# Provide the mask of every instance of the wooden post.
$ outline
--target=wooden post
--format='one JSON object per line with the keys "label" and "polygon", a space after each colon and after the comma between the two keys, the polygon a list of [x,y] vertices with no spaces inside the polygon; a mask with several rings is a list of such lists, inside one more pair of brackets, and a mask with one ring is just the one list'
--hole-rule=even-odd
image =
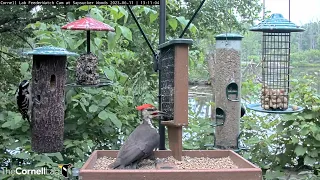
{"label": "wooden post", "polygon": [[31,144],[32,146],[32,150],[39,153],[50,153],[62,151],[63,147],[64,119],[64,112],[65,108],[64,99],[64,88],[66,80],[66,67],[67,55],[77,55],[74,53],[69,52],[64,49],[49,46],[36,48],[33,51],[26,53],[33,56],[31,91],[33,104],[31,112],[32,134]]}
{"label": "wooden post", "polygon": [[167,126],[168,130],[169,142],[169,147],[172,152],[173,157],[178,160],[181,160],[182,154],[182,127],[188,125],[188,50],[193,41],[189,39],[175,39],[161,45],[159,48],[161,52],[160,54],[161,62],[159,70],[161,71],[161,93],[161,107],[162,111],[166,112],[170,117],[161,122],[163,125]]}

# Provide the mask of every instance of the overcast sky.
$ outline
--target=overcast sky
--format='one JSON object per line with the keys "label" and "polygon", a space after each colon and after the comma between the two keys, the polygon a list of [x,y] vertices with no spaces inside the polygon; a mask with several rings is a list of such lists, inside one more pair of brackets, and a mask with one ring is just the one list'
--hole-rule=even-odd
{"label": "overcast sky", "polygon": [[[298,25],[302,25],[303,24],[320,20],[320,0],[291,0],[291,10],[290,20],[294,23]],[[289,0],[265,0],[266,11],[271,11],[271,13],[279,13],[283,15],[286,19],[289,19]],[[263,0],[260,1],[263,2]]]}

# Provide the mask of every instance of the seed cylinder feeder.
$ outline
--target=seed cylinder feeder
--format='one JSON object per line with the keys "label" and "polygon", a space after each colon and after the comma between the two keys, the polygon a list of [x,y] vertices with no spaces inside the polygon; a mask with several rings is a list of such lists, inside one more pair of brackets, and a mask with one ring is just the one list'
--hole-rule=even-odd
{"label": "seed cylinder feeder", "polygon": [[290,88],[289,84],[290,76],[290,42],[291,32],[301,32],[305,29],[300,28],[293,23],[286,19],[280,14],[272,14],[269,18],[263,21],[256,26],[249,29],[252,31],[262,32],[262,57],[261,61],[262,65],[262,86],[260,100],[260,104],[254,104],[248,105],[248,108],[258,111],[262,112],[277,113],[288,113],[297,112],[303,110],[301,107],[289,105],[289,92]]}
{"label": "seed cylinder feeder", "polygon": [[90,31],[116,31],[111,26],[102,22],[96,20],[88,16],[87,17],[80,19],[70,23],[63,26],[62,29],[71,30],[86,30],[87,32],[87,52],[86,54],[82,54],[77,60],[76,71],[76,80],[78,85],[96,85],[100,83],[99,74],[97,73],[98,57],[90,52]]}
{"label": "seed cylinder feeder", "polygon": [[66,64],[68,55],[78,55],[75,53],[69,52],[64,49],[51,46],[42,47],[36,48],[32,51],[25,53],[29,55],[33,55],[32,78],[31,87],[32,103],[33,101],[31,112],[32,136],[31,143],[33,151],[40,153],[50,153],[62,151],[63,147],[64,117],[65,112],[64,94],[65,90],[64,88],[66,80]]}
{"label": "seed cylinder feeder", "polygon": [[188,56],[189,46],[194,42],[190,39],[174,39],[159,46],[160,52],[159,69],[161,72],[160,81],[161,95],[161,110],[169,116],[161,123],[166,126],[167,126],[168,130],[169,142],[169,147],[172,152],[172,156],[178,160],[181,160],[182,154],[182,127],[188,125],[188,61]]}
{"label": "seed cylinder feeder", "polygon": [[241,58],[240,60],[241,52],[241,41],[243,36],[236,34],[227,33],[216,36],[216,45],[215,70],[216,68],[215,77],[215,102],[216,106],[215,113],[215,146],[220,149],[238,149],[237,145],[240,126],[239,126],[241,106],[241,94],[240,96],[241,88]]}

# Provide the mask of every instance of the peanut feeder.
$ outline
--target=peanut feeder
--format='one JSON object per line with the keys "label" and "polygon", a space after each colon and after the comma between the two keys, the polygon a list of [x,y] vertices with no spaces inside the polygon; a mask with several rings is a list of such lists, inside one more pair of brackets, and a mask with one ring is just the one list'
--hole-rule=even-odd
{"label": "peanut feeder", "polygon": [[260,100],[260,104],[253,104],[248,106],[248,108],[258,111],[264,112],[275,113],[290,113],[300,111],[303,109],[301,107],[295,108],[289,105],[289,92],[290,88],[289,84],[290,76],[290,44],[291,32],[301,32],[305,30],[297,26],[293,23],[286,19],[280,14],[272,14],[271,17],[263,21],[256,26],[251,28],[250,31],[255,31],[262,32],[262,55],[261,59],[262,67],[262,86]]}

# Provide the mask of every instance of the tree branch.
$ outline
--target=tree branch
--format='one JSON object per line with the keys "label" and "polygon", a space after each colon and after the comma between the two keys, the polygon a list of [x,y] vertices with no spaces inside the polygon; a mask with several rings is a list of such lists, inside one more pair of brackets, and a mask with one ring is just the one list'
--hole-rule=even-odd
{"label": "tree branch", "polygon": [[[0,25],[3,25],[11,21],[18,19],[19,17],[17,12],[15,12],[14,11],[13,16],[12,18],[5,18],[0,21]],[[25,10],[26,12],[30,12],[35,6],[33,5],[29,5]]]}
{"label": "tree branch", "polygon": [[[41,17],[34,18],[27,21],[26,22],[27,24],[34,23],[38,21],[46,20],[51,19],[56,17],[58,15],[54,14],[56,15],[53,15]],[[2,33],[10,31],[13,27],[10,25],[8,25],[0,29],[0,33]]]}
{"label": "tree branch", "polygon": [[18,58],[17,57],[11,54],[0,50],[0,53],[2,53],[14,58]]}
{"label": "tree branch", "polygon": [[14,32],[14,34],[20,38],[25,42],[31,47],[32,50],[33,48],[33,46],[22,36],[17,33]]}

